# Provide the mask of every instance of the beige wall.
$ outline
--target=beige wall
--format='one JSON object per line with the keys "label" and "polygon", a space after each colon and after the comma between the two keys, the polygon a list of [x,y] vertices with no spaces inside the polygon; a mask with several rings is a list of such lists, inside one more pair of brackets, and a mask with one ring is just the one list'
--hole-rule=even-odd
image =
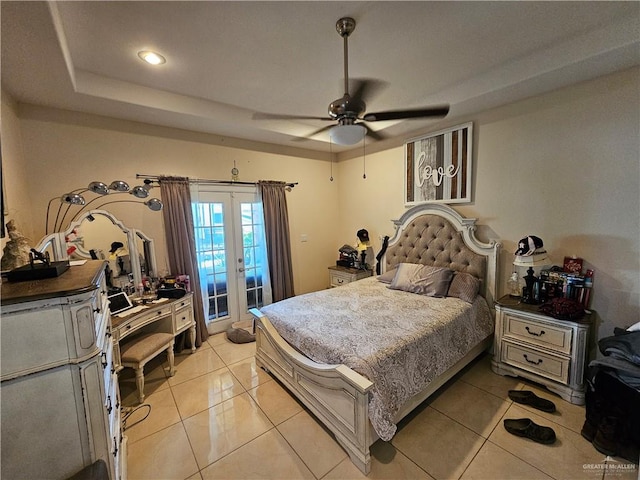
{"label": "beige wall", "polygon": [[[455,119],[452,124],[474,121],[474,202],[454,207],[463,215],[479,218],[479,238],[499,238],[503,245],[501,285],[504,290],[517,240],[531,233],[542,237],[553,261],[559,263],[565,255],[579,255],[595,270],[594,307],[599,313],[600,336],[609,335],[614,325],[623,326],[640,320],[640,224],[639,69],[635,69],[540,96],[470,118]],[[12,116],[9,144],[20,144],[21,129],[27,178],[14,166],[22,163],[18,147],[7,153],[14,168],[6,179],[24,187],[8,189],[9,202],[19,211],[30,211],[34,223],[24,228],[41,235],[47,201],[52,197],[95,180],[108,181],[119,178],[135,184],[135,174],[174,174],[192,177],[228,179],[235,159],[242,180],[274,179],[300,182],[288,196],[297,294],[327,287],[327,266],[335,261],[338,249],[343,243],[356,244],[355,232],[362,227],[369,229],[374,245],[379,248],[379,236],[393,233],[390,220],[403,214],[403,147],[366,155],[366,181],[363,177],[363,157],[346,159],[333,166],[335,182],[329,181],[330,167],[329,161],[226,147],[207,141],[208,136],[22,105],[19,122]],[[157,240],[158,262],[167,265],[161,216],[142,208],[111,206],[110,211]],[[3,154],[6,130],[5,103],[3,99]],[[24,196],[25,186],[33,190],[32,196]],[[308,242],[299,241],[306,233]]]}
{"label": "beige wall", "polygon": [[[5,219],[5,223],[13,219],[18,231],[31,240],[37,240],[40,236],[31,217],[33,209],[30,189],[29,174],[23,156],[23,146],[20,121],[17,115],[17,106],[13,99],[2,91],[1,102],[0,128],[2,156],[2,179],[5,195],[5,211],[8,215]],[[8,236],[2,239],[1,245],[3,249],[9,238]]]}
{"label": "beige wall", "polygon": [[[541,237],[554,263],[561,264],[565,255],[576,255],[585,259],[586,265],[595,270],[594,300],[592,306],[598,313],[601,321],[600,334],[610,334],[614,325],[623,326],[640,321],[640,98],[640,76],[638,68],[540,96],[457,122],[474,121],[474,202],[453,207],[463,215],[478,218],[480,239],[498,238],[503,245],[501,264],[501,286],[506,293],[506,279],[512,270],[511,264],[518,240],[530,234]],[[378,246],[379,236],[394,233],[390,219],[399,217],[403,210],[403,147],[366,156],[367,180],[362,179],[363,157],[339,162],[340,233],[344,237],[354,236],[360,226],[367,227]]]}
{"label": "beige wall", "polygon": [[[255,181],[261,179],[282,180],[299,183],[287,196],[290,216],[295,288],[298,294],[328,287],[327,266],[334,262],[337,250],[333,230],[326,227],[337,223],[338,201],[336,184],[328,181],[330,165],[328,161],[244,150],[207,143],[207,137],[174,130],[31,106],[22,106],[20,110],[27,170],[47,172],[42,178],[31,178],[34,228],[42,236],[47,205],[50,198],[87,185],[90,181],[99,180],[107,183],[116,179],[124,180],[132,185],[142,183],[135,179],[136,174],[174,174],[193,178],[230,179],[234,160],[240,172],[240,181]],[[155,240],[159,272],[168,269],[162,215],[130,203],[121,203],[104,207],[129,226],[139,229]],[[152,190],[152,196],[161,196],[157,188]],[[299,241],[304,233],[308,237],[306,242]]]}

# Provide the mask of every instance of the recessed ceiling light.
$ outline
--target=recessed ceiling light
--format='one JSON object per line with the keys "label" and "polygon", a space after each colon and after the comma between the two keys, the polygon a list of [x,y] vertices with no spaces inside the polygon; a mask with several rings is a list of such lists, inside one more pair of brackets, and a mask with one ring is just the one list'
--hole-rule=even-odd
{"label": "recessed ceiling light", "polygon": [[161,55],[155,52],[151,51],[139,51],[138,55],[142,60],[150,64],[154,65],[158,65],[166,63],[166,59]]}

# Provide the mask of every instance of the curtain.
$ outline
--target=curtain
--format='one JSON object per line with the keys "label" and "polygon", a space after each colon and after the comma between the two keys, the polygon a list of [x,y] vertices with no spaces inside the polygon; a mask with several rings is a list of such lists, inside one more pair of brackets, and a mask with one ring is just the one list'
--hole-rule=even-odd
{"label": "curtain", "polygon": [[[200,281],[207,278],[207,272],[200,270],[201,265],[198,263],[197,267],[199,276],[200,291],[203,300],[202,304],[203,312],[203,317],[205,320],[205,325],[209,317],[209,307],[210,307],[208,299],[209,297],[208,286],[206,281]],[[200,185],[197,181],[190,185],[191,203],[196,205],[194,222],[194,226],[198,226],[197,224],[200,220],[198,219],[199,213],[198,206],[200,202]],[[202,250],[202,247],[199,243],[198,235],[195,235],[195,244],[198,251]]]}
{"label": "curtain", "polygon": [[273,301],[276,302],[294,296],[293,275],[288,213],[285,188],[285,182],[269,181],[259,181],[258,185],[263,204],[268,263],[270,273]]}
{"label": "curtain", "polygon": [[208,335],[204,313],[200,282],[197,265],[195,239],[189,180],[184,177],[167,177],[161,176],[159,180],[162,199],[164,204],[163,215],[169,263],[169,269],[173,275],[185,274],[190,276],[191,289],[194,295],[193,305],[196,325],[196,347],[200,347],[202,343],[207,339]]}

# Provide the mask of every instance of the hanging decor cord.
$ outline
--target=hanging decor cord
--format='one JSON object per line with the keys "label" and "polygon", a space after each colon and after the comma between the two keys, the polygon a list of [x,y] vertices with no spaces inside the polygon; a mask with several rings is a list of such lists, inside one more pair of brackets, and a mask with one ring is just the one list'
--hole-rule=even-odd
{"label": "hanging decor cord", "polygon": [[[231,185],[258,185],[258,182],[248,182],[228,180],[200,179],[201,178],[189,178],[189,183],[196,184],[208,184]],[[159,182],[161,175],[156,175],[136,174],[137,179],[143,178],[155,182]],[[292,188],[299,184],[297,182],[290,182],[285,184],[287,187]]]}

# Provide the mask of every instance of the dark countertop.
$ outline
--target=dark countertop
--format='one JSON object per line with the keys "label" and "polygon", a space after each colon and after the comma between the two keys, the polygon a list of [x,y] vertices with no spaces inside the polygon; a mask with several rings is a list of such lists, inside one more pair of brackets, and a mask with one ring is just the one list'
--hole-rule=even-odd
{"label": "dark countertop", "polygon": [[98,289],[98,278],[106,262],[102,260],[88,260],[84,265],[72,266],[58,277],[38,280],[15,282],[3,281],[0,293],[1,306],[4,306],[33,301],[75,295]]}

